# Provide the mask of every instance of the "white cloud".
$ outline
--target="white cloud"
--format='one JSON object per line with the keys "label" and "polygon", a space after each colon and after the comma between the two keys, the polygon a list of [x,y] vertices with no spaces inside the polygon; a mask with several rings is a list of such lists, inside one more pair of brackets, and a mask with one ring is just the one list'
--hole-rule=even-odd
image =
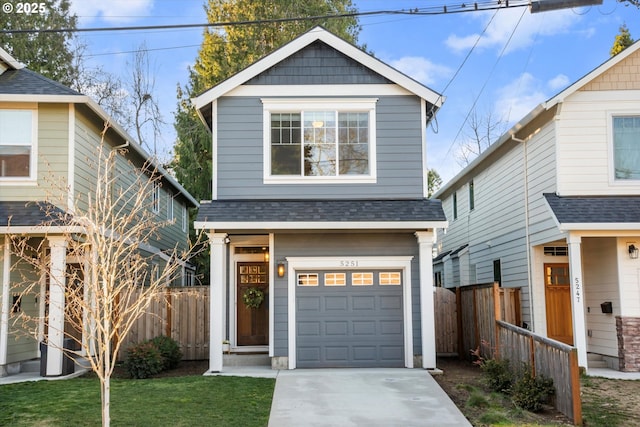
{"label": "white cloud", "polygon": [[542,90],[543,84],[542,82],[529,73],[524,73],[510,83],[498,90],[495,110],[499,116],[510,123],[520,120],[539,104],[548,98],[547,94]]}
{"label": "white cloud", "polygon": [[413,56],[407,56],[398,59],[389,61],[389,65],[425,85],[432,85],[438,80],[447,77],[451,74],[451,69],[445,66],[436,64],[423,57]]}
{"label": "white cloud", "polygon": [[553,78],[548,82],[547,81],[547,85],[551,90],[556,91],[556,92],[565,88],[569,85],[570,81],[569,77],[563,74],[559,74]]}
{"label": "white cloud", "polygon": [[94,21],[101,20],[111,23],[121,23],[134,21],[138,19],[142,16],[151,16],[152,9],[154,4],[153,0],[112,0],[108,1],[100,0],[71,0],[71,10],[78,15],[81,22],[86,23]]}
{"label": "white cloud", "polygon": [[[498,52],[502,51],[507,41],[511,38],[505,52],[507,53],[526,48],[535,42],[537,38],[541,36],[545,37],[568,32],[581,21],[581,17],[570,10],[562,10],[551,13],[530,14],[527,8],[515,8],[499,11],[493,19],[494,12],[473,13],[473,19],[480,21],[481,28],[488,27],[483,34],[478,33],[470,34],[452,34],[445,41],[446,46],[457,52],[465,52],[472,48],[478,39],[477,48],[484,49],[494,49]],[[589,31],[581,30],[582,35],[588,35]]]}

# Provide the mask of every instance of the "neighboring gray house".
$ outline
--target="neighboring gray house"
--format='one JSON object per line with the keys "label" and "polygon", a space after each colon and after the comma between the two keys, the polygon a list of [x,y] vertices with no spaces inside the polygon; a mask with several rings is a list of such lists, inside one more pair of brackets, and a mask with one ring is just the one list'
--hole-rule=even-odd
{"label": "neighboring gray house", "polygon": [[523,321],[535,332],[577,347],[579,365],[586,368],[597,360],[606,362],[609,367],[626,371],[640,371],[640,201],[640,43],[635,43],[533,110],[434,195],[443,200],[443,207],[450,221],[446,233],[438,233],[438,256],[434,263],[434,273],[446,288],[497,280],[505,287],[521,287]]}
{"label": "neighboring gray house", "polygon": [[432,250],[435,228],[447,226],[440,201],[427,199],[426,127],[443,100],[438,94],[318,26],[194,99],[195,105],[213,136],[213,201],[202,203],[195,227],[209,233],[211,248],[211,371],[223,371],[222,342],[228,339],[234,352],[268,352],[274,367],[293,369],[300,367],[414,367],[435,368],[435,338],[433,309]]}
{"label": "neighboring gray house", "polygon": [[[73,238],[82,239],[83,228],[69,226],[59,222],[52,223],[61,213],[72,214],[78,206],[87,212],[86,194],[96,190],[96,168],[92,166],[98,146],[126,148],[115,157],[118,173],[113,179],[113,185],[130,186],[130,173],[152,159],[145,151],[90,98],[25,68],[1,48],[0,50],[0,376],[19,372],[23,362],[40,357],[39,341],[46,341],[48,349],[45,374],[49,376],[60,375],[63,371],[62,350],[65,337],[74,336],[77,340],[86,339],[87,324],[83,331],[77,331],[65,321],[65,292],[91,278],[87,277],[73,283],[66,283],[68,271],[81,270],[80,265],[90,265],[91,254],[80,255],[68,253],[69,233],[76,233]],[[191,195],[167,172],[159,168],[162,178],[149,195],[150,207],[158,221],[170,221],[172,225],[162,228],[159,235],[140,245],[141,252],[155,259],[158,263],[173,262],[164,252],[178,246],[181,250],[188,247],[188,209],[198,205]],[[11,236],[28,236],[42,251],[33,255],[49,266],[45,274],[29,265],[12,249]],[[27,334],[15,320],[20,310],[38,319],[38,339]],[[192,267],[185,264],[181,266],[183,274],[173,284],[182,285],[192,276]],[[38,292],[25,294],[25,277],[37,285]],[[105,131],[107,121],[112,125]]]}

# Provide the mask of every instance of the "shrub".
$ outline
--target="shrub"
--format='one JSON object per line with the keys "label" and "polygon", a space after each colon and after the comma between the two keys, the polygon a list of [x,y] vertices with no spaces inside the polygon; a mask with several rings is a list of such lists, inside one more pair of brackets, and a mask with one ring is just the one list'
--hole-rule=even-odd
{"label": "shrub", "polygon": [[537,412],[541,410],[544,404],[548,402],[555,392],[552,379],[541,375],[537,376],[533,376],[532,370],[530,366],[525,366],[522,374],[514,384],[512,390],[512,399],[515,405],[523,409],[533,412]]}
{"label": "shrub", "polygon": [[170,337],[161,335],[156,337],[151,340],[160,353],[162,358],[162,370],[173,369],[177,367],[182,358],[182,354],[178,343]]}
{"label": "shrub", "polygon": [[501,360],[495,359],[484,359],[480,365],[484,375],[485,381],[491,390],[501,392],[508,393],[512,386],[514,381],[514,374],[511,372],[509,360],[505,359]]}
{"label": "shrub", "polygon": [[147,341],[131,346],[127,351],[126,358],[124,364],[126,370],[132,378],[143,379],[160,372],[162,369],[163,363],[161,354],[153,343],[149,341]]}

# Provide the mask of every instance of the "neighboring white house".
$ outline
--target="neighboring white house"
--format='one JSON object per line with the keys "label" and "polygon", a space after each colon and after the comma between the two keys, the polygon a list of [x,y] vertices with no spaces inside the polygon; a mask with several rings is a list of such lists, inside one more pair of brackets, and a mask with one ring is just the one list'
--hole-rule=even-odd
{"label": "neighboring white house", "polygon": [[302,367],[414,367],[435,368],[435,328],[433,308],[432,251],[435,228],[447,226],[440,201],[427,199],[426,132],[428,122],[443,99],[436,93],[318,26],[194,99],[196,106],[213,137],[213,201],[201,204],[195,227],[209,232],[211,243],[211,371],[223,370],[222,341],[229,339],[233,352],[268,352],[275,367],[292,369]]}
{"label": "neighboring white house", "polygon": [[640,216],[640,43],[635,43],[532,111],[433,196],[442,199],[450,228],[438,234],[438,256],[434,263],[434,274],[445,288],[497,280],[505,287],[522,287],[522,310],[525,326],[536,332],[577,347],[580,366],[587,367],[587,353],[597,355],[612,368],[627,371],[640,371]]}

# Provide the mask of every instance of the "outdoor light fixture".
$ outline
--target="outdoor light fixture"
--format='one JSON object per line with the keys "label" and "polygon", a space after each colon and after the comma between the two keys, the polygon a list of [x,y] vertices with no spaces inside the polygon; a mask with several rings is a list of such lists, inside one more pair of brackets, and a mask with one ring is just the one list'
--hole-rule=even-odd
{"label": "outdoor light fixture", "polygon": [[603,2],[603,0],[539,0],[535,1],[532,1],[530,5],[530,13],[535,13],[563,9],[595,5],[601,5]]}
{"label": "outdoor light fixture", "polygon": [[285,273],[285,266],[283,262],[279,262],[277,266],[277,271],[278,277],[284,277]]}
{"label": "outdoor light fixture", "polygon": [[633,243],[628,245],[628,251],[630,259],[638,259],[640,251],[640,249],[637,247]]}
{"label": "outdoor light fixture", "polygon": [[264,253],[264,260],[265,262],[269,262],[270,256],[268,249],[265,247],[262,248],[262,249]]}

